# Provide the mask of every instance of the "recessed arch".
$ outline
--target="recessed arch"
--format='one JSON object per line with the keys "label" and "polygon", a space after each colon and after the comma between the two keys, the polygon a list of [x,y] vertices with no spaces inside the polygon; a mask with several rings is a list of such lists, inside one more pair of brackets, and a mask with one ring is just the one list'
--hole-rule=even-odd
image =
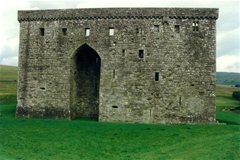
{"label": "recessed arch", "polygon": [[84,44],[78,48],[73,55],[72,59],[71,60],[71,91],[71,104],[70,108],[71,110],[71,119],[87,117],[89,118],[98,119],[99,113],[99,95],[100,77],[101,59],[97,52],[91,47],[86,44]]}

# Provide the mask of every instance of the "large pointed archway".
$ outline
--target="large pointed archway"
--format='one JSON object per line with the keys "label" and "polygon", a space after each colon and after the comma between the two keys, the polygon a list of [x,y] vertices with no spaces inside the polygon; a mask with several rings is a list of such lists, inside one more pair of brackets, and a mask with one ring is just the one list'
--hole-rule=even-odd
{"label": "large pointed archway", "polygon": [[100,75],[101,59],[99,55],[98,55],[96,51],[86,44],[85,44],[78,48],[77,50],[72,58],[71,69],[72,80],[71,81],[71,117],[72,119],[77,118],[87,117],[95,119],[98,119],[99,113],[99,95]]}

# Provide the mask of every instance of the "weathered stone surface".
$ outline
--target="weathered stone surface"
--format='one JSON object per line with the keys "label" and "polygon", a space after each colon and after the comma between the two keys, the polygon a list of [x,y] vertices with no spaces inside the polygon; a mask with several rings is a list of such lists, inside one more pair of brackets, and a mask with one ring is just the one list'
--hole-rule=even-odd
{"label": "weathered stone surface", "polygon": [[218,16],[218,9],[158,8],[122,8],[108,9],[80,9],[21,11],[17,13],[20,24],[19,69],[17,117],[67,118],[72,119],[80,117],[87,117],[96,118],[102,121],[120,121],[127,122],[173,124],[184,123],[215,123],[215,63],[216,41],[216,20]]}

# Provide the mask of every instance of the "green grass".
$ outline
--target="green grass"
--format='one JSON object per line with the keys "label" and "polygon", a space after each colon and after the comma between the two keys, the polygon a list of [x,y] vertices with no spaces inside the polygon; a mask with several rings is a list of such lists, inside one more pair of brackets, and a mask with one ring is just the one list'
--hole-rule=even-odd
{"label": "green grass", "polygon": [[[240,159],[240,154],[239,148],[240,140],[240,126],[236,125],[172,125],[174,126],[162,125],[130,124],[118,123],[100,123],[95,121],[77,120],[73,121],[63,120],[39,119],[14,119],[16,101],[9,101],[11,102],[1,104],[0,129],[0,159],[43,160],[54,159],[61,160],[70,159],[96,160],[107,159],[112,160],[138,159],[148,160],[167,159],[176,159],[180,160],[195,159],[211,160],[224,159]],[[6,99],[12,99],[13,97],[6,96]]]}
{"label": "green grass", "polygon": [[216,89],[217,96],[216,99],[216,109],[217,111],[216,116],[218,121],[223,123],[232,124],[240,124],[240,115],[239,110],[234,112],[232,111],[230,111],[240,107],[240,101],[236,100],[237,99],[232,98],[232,92],[240,89],[235,87],[223,85],[218,85]]}
{"label": "green grass", "polygon": [[231,124],[236,124],[240,125],[240,115],[239,113],[229,112],[217,112],[217,115],[216,113],[218,121],[221,122]]}
{"label": "green grass", "polygon": [[[137,124],[115,123],[108,123],[85,120],[76,120],[72,121],[66,120],[38,119],[15,119],[16,99],[16,94],[10,87],[6,87],[9,83],[4,83],[5,91],[0,94],[0,160],[80,160],[166,160],[220,160],[224,159],[229,160],[235,160],[240,159],[240,125],[157,125]],[[226,109],[227,108],[237,107],[239,103],[231,98],[231,88],[218,88],[217,101],[217,119],[228,124],[239,124],[239,115]],[[0,81],[8,76],[2,76],[0,73]],[[223,96],[219,100],[219,95]],[[11,81],[12,77],[7,80]]]}
{"label": "green grass", "polygon": [[8,66],[2,65],[0,65],[0,95],[16,94],[17,75],[17,71],[18,71],[17,67]]}

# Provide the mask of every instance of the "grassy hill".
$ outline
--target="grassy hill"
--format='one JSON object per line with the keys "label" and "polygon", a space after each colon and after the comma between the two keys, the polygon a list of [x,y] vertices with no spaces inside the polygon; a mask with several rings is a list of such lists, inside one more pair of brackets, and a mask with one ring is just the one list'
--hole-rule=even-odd
{"label": "grassy hill", "polygon": [[216,101],[216,113],[217,119],[220,123],[221,122],[232,124],[240,124],[240,101],[237,100],[232,98],[232,95],[233,91],[240,90],[240,88],[239,88],[232,86],[222,85],[218,85],[216,88],[216,96],[217,94]]}
{"label": "grassy hill", "polygon": [[110,123],[98,122],[87,120],[75,120],[71,121],[67,120],[37,119],[15,119],[16,97],[16,75],[17,71],[16,67],[0,66],[0,82],[1,86],[0,91],[0,159],[7,160],[79,160],[140,160],[192,160],[196,159],[207,160],[215,160],[222,159],[231,160],[240,159],[240,152],[239,148],[240,140],[240,125],[232,125],[235,124],[240,124],[239,113],[231,111],[231,109],[240,106],[238,101],[231,98],[232,91],[236,89],[235,87],[225,86],[217,86],[217,119],[222,122],[227,122],[228,125],[164,125],[142,124]]}
{"label": "grassy hill", "polygon": [[240,73],[236,73],[224,72],[217,72],[216,75],[216,82],[217,84],[228,85],[233,85],[240,84]]}
{"label": "grassy hill", "polygon": [[6,95],[12,94],[12,95],[16,94],[17,75],[18,69],[17,67],[10,66],[0,65],[0,95],[4,95],[8,94]]}

